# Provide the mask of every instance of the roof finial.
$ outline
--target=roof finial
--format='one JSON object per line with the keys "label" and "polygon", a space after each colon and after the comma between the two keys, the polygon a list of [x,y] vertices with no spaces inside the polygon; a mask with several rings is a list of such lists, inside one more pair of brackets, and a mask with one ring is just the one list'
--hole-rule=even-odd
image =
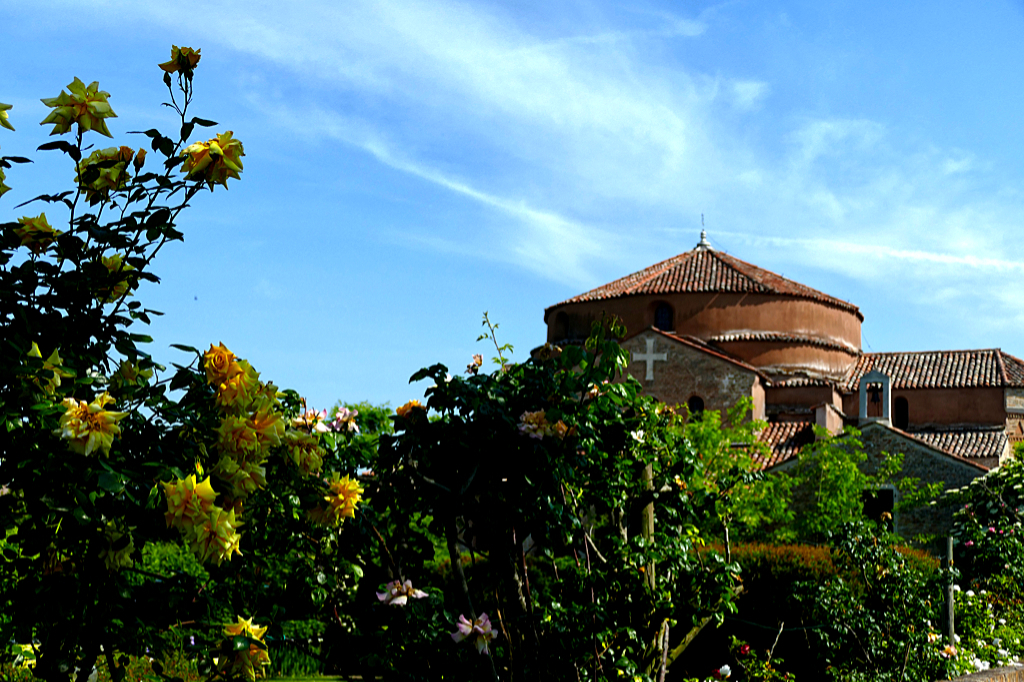
{"label": "roof finial", "polygon": [[712,246],[707,239],[706,229],[704,229],[704,216],[702,213],[702,228],[700,240],[698,244],[695,248],[698,250],[714,250]]}

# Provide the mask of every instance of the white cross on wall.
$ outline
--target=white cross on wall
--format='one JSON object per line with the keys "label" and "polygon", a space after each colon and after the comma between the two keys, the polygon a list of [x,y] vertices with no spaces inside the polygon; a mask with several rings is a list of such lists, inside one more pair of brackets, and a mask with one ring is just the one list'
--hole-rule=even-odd
{"label": "white cross on wall", "polygon": [[646,373],[645,380],[650,381],[654,380],[654,361],[667,361],[667,353],[654,353],[655,339],[648,337],[646,340],[646,353],[638,353],[633,355],[633,360],[646,362]]}

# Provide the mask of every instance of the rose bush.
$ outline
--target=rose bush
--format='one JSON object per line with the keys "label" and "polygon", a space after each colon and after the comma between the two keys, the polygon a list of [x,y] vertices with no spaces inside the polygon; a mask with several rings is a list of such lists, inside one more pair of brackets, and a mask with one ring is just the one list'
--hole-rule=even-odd
{"label": "rose bush", "polygon": [[[175,47],[163,77],[181,126],[176,138],[145,130],[149,148],[164,162],[146,171],[146,150],[123,145],[90,151],[88,135],[114,136],[107,124],[116,117],[106,92],[77,78],[56,97],[42,100],[52,110],[42,122],[61,138],[38,148],[68,156],[74,187],[24,202],[47,205],[45,211],[0,224],[0,435],[0,641],[8,661],[32,659],[32,674],[46,680],[86,679],[100,657],[104,674],[120,681],[148,653],[156,659],[147,675],[161,675],[164,654],[179,661],[184,649],[202,674],[253,679],[268,665],[267,628],[251,625],[254,616],[276,633],[287,618],[329,612],[359,568],[338,556],[339,534],[361,500],[357,471],[369,463],[367,449],[352,445],[354,432],[324,434],[298,418],[308,410],[296,392],[280,390],[222,344],[204,352],[177,345],[192,357],[169,371],[143,349],[152,339],[137,329],[157,314],[138,299],[140,283],[157,281],[153,260],[168,243],[184,239],[176,221],[195,193],[241,177],[243,146],[229,131],[190,145],[193,129],[217,124],[188,114],[199,50]],[[151,560],[179,542],[205,564],[203,571],[179,571]],[[0,193],[8,192],[6,172],[29,158],[0,156]],[[9,105],[0,105],[0,126],[13,131]]]}

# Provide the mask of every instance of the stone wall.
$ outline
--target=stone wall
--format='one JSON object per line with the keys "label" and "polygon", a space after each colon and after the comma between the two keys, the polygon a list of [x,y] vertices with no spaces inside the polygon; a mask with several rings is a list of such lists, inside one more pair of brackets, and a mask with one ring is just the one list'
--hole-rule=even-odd
{"label": "stone wall", "polygon": [[[903,467],[897,481],[905,477],[917,477],[925,484],[942,481],[946,490],[964,486],[977,477],[986,473],[984,469],[956,459],[909,438],[880,423],[873,423],[863,427],[861,439],[868,458],[860,468],[867,474],[876,474],[882,461],[881,452],[904,454]],[[935,505],[929,505],[913,510],[897,513],[895,519],[895,531],[908,538],[923,534],[947,535],[952,526],[952,516],[955,508],[950,504],[937,501]],[[800,487],[793,490],[792,504],[798,514],[811,507],[815,491]],[[792,460],[769,471],[772,473],[794,473],[798,460]]]}
{"label": "stone wall", "polygon": [[[987,472],[983,468],[947,455],[905,436],[881,423],[871,423],[863,427],[861,438],[869,458],[863,468],[866,473],[875,473],[882,460],[881,452],[904,453],[903,467],[899,478],[916,477],[926,484],[942,481],[946,490],[961,487]],[[898,514],[896,520],[896,531],[907,538],[923,533],[932,534],[946,534],[952,525],[953,506],[940,503]]]}
{"label": "stone wall", "polygon": [[[703,400],[705,409],[721,410],[723,414],[743,397],[754,399],[754,418],[764,418],[764,390],[758,374],[750,369],[682,340],[652,330],[648,330],[626,340],[622,346],[630,352],[633,359],[628,368],[628,373],[640,382],[646,393],[669,405],[686,404],[691,397],[698,396]],[[650,353],[654,359],[648,361],[643,359]],[[648,363],[652,368],[648,374]]]}
{"label": "stone wall", "polygon": [[940,682],[1024,682],[1024,668],[1018,666],[1014,667],[1004,667],[971,674],[955,678],[951,681],[947,680],[943,680]]}

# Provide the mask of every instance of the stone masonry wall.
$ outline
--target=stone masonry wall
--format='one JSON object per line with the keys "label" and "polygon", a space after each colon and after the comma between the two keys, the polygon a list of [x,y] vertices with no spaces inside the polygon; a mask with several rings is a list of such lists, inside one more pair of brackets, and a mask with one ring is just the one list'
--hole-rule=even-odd
{"label": "stone masonry wall", "polygon": [[[905,437],[881,424],[869,424],[862,429],[861,439],[868,458],[860,468],[867,474],[877,473],[883,452],[904,454],[903,467],[899,478],[916,477],[923,483],[942,481],[946,490],[964,486],[977,477],[984,474],[984,470],[944,455]],[[908,538],[921,534],[946,535],[952,526],[953,505],[938,503],[914,510],[898,513],[895,520],[897,533]],[[798,514],[810,508],[814,491],[801,488],[794,489],[792,503]],[[774,469],[773,473],[795,472],[796,460]]]}
{"label": "stone masonry wall", "polygon": [[[986,471],[937,452],[926,446],[903,436],[884,425],[875,423],[862,428],[862,441],[869,458],[863,468],[866,473],[875,473],[881,461],[881,452],[904,453],[903,467],[899,478],[915,477],[926,483],[942,481],[946,490],[962,487]],[[948,504],[939,503],[899,514],[896,519],[896,531],[907,538],[919,534],[946,534],[951,527],[953,508]]]}
{"label": "stone masonry wall", "polygon": [[[646,331],[627,340],[623,345],[634,356],[627,372],[641,383],[646,393],[669,405],[685,404],[693,396],[699,396],[704,402],[705,409],[725,411],[744,397],[755,398],[754,418],[762,418],[764,413],[764,393],[758,374],[734,363],[653,331]],[[648,362],[638,358],[648,354],[648,340],[655,356],[663,354],[665,359],[651,360],[653,379],[647,379]]]}

